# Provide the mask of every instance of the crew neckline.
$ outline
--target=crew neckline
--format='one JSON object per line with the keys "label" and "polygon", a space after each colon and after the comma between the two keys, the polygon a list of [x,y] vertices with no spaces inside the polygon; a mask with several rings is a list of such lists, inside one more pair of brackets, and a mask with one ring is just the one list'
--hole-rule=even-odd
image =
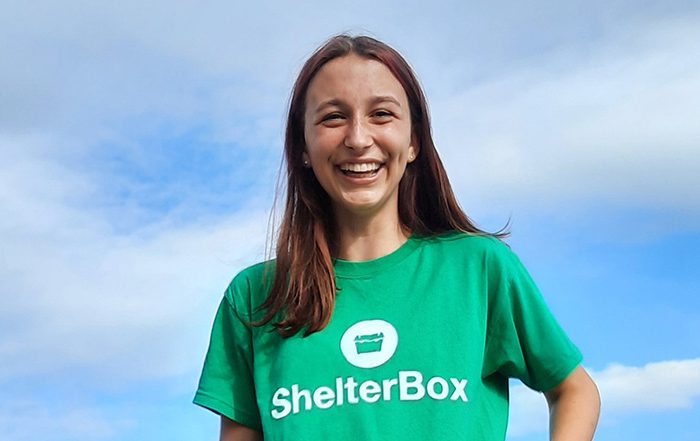
{"label": "crew neckline", "polygon": [[386,270],[398,264],[411,254],[420,244],[420,238],[413,235],[407,239],[407,241],[394,251],[384,256],[374,259],[366,261],[351,261],[340,259],[334,259],[334,269],[336,277],[347,278],[351,278],[366,277]]}

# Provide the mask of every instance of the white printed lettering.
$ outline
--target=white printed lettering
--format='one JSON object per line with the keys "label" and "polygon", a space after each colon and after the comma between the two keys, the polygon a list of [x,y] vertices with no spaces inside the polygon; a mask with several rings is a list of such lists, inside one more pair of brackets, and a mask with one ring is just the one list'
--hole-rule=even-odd
{"label": "white printed lettering", "polygon": [[314,391],[313,396],[313,401],[316,407],[323,409],[329,408],[333,406],[335,399],[335,394],[333,390],[329,387],[321,386]]}
{"label": "white printed lettering", "polygon": [[337,379],[336,377],[336,392],[337,404],[338,406],[342,405],[344,401],[343,400],[344,395],[343,392],[343,381],[342,377],[338,377]]}
{"label": "white printed lettering", "polygon": [[[440,400],[444,399],[448,396],[449,392],[449,386],[447,382],[444,378],[438,377],[433,377],[428,381],[427,386],[427,392],[430,397],[436,400]],[[440,385],[440,393],[436,389],[436,385]]]}
{"label": "white printed lettering", "polygon": [[[423,398],[425,394],[425,387],[422,385],[423,377],[421,373],[416,371],[400,371],[399,376],[400,400],[410,401],[413,400],[419,400]],[[415,389],[415,392],[411,394],[408,389]],[[413,381],[409,381],[408,378],[413,378]]]}
{"label": "white printed lettering", "polygon": [[367,380],[360,384],[352,377],[341,377],[335,378],[335,389],[327,386],[319,386],[313,390],[300,388],[299,384],[293,384],[291,388],[281,387],[273,393],[271,416],[275,419],[281,419],[293,414],[312,410],[313,408],[326,409],[344,404],[375,403],[381,399],[388,401],[395,399],[397,395],[392,395],[392,387],[398,387],[398,399],[402,401],[415,401],[423,399],[426,395],[435,400],[446,400],[449,394],[450,400],[468,402],[466,389],[468,384],[467,379],[445,378],[438,376],[432,377],[424,385],[424,375],[418,371],[398,371],[398,378],[390,378],[379,381]]}
{"label": "white printed lettering", "polygon": [[348,393],[347,402],[350,404],[357,404],[359,401],[356,395],[357,382],[355,381],[353,377],[348,377],[346,382],[345,387]]}
{"label": "white printed lettering", "polygon": [[299,413],[300,409],[300,402],[301,398],[304,398],[304,406],[305,410],[310,410],[312,407],[311,395],[309,389],[305,389],[299,390],[299,385],[292,385],[292,412],[295,414]]}
{"label": "white printed lettering", "polygon": [[284,398],[288,397],[290,393],[288,389],[284,388],[279,388],[273,396],[272,401],[273,406],[282,408],[282,410],[274,409],[271,412],[272,417],[275,419],[279,419],[283,418],[289,414],[291,410],[291,405],[288,400],[284,399]]}
{"label": "white printed lettering", "polygon": [[468,400],[466,393],[467,381],[466,379],[460,380],[456,378],[451,378],[450,381],[456,387],[450,398],[451,400],[455,400],[462,399],[462,401],[467,402]]}
{"label": "white printed lettering", "polygon": [[359,394],[361,400],[366,402],[371,403],[377,402],[380,398],[381,392],[381,386],[377,383],[373,381],[369,380],[364,382],[360,385]]}
{"label": "white printed lettering", "polygon": [[391,400],[391,387],[397,385],[398,383],[398,379],[393,378],[395,379],[386,379],[382,381],[383,393],[383,401],[387,401]]}

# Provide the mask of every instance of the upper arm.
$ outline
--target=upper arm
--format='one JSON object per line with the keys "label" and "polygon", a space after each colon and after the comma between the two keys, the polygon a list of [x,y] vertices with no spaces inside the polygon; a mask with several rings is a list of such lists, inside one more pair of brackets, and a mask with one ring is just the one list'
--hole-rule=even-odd
{"label": "upper arm", "polygon": [[238,423],[222,415],[221,418],[221,422],[220,441],[262,441],[263,439],[262,434],[258,431]]}
{"label": "upper arm", "polygon": [[546,398],[550,406],[558,400],[562,395],[571,394],[582,393],[586,395],[593,395],[598,396],[598,393],[596,385],[586,371],[582,366],[578,366],[574,371],[557,386],[549,390],[544,392]]}
{"label": "upper arm", "polygon": [[560,384],[545,392],[550,410],[550,439],[554,441],[563,440],[572,440],[589,441],[593,439],[600,412],[600,397],[596,385],[584,369],[580,365]]}

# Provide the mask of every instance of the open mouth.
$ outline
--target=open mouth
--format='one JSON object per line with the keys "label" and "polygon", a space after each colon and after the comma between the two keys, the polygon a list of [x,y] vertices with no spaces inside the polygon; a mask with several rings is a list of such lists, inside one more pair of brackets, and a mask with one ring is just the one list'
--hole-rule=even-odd
{"label": "open mouth", "polygon": [[369,178],[375,176],[383,166],[383,164],[377,163],[354,163],[350,164],[342,164],[338,166],[338,167],[343,174],[350,177],[359,178]]}

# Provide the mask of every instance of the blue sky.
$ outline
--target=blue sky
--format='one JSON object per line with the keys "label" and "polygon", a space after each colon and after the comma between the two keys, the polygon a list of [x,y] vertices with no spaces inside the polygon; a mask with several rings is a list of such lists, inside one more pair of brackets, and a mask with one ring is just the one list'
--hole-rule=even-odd
{"label": "blue sky", "polygon": [[[167,440],[217,439],[218,418],[190,404],[206,347],[213,313],[227,283],[239,269],[265,257],[267,226],[279,168],[285,110],[291,85],[304,59],[326,38],[341,31],[369,33],[397,47],[415,67],[429,99],[437,145],[463,207],[481,226],[494,231],[511,219],[511,245],[528,267],[559,320],[584,353],[586,365],[598,381],[604,402],[597,440],[695,440],[700,438],[700,205],[700,126],[695,115],[700,101],[700,5],[694,1],[445,2],[376,2],[359,1],[335,5],[310,0],[303,9],[288,2],[77,2],[1,2],[0,33],[0,193],[0,437],[4,440]],[[514,383],[510,441],[546,440],[546,407],[543,398]]]}

